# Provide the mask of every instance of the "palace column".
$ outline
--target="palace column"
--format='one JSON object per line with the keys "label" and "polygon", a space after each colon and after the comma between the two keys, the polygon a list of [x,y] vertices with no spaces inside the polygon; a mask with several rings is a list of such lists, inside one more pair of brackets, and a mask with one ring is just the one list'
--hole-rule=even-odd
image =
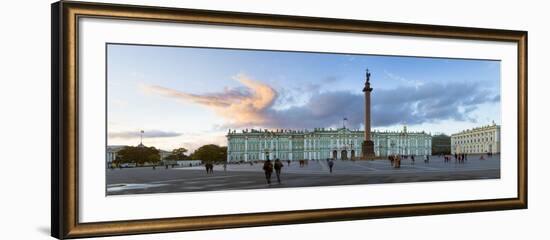
{"label": "palace column", "polygon": [[365,84],[363,90],[365,98],[365,121],[364,140],[362,144],[362,159],[371,159],[375,157],[374,150],[374,144],[371,138],[371,93],[373,89],[370,86],[370,73],[367,68],[366,73],[366,79]]}
{"label": "palace column", "polygon": [[289,138],[289,160],[291,160],[292,162],[293,158],[293,149],[292,145],[293,139],[291,135]]}
{"label": "palace column", "polygon": [[244,161],[247,162],[248,160],[248,136],[246,136],[245,139],[245,150],[244,150],[245,152],[244,157]]}

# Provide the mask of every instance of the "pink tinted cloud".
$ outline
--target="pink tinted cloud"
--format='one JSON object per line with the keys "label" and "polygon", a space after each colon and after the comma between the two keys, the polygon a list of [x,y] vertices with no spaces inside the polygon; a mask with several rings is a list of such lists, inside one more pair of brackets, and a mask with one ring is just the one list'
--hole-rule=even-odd
{"label": "pink tinted cloud", "polygon": [[146,92],[155,94],[175,99],[186,102],[191,102],[202,105],[216,112],[216,113],[229,121],[231,126],[239,127],[246,126],[258,126],[265,123],[269,120],[266,116],[267,111],[273,104],[277,96],[277,92],[270,86],[257,80],[255,80],[243,74],[240,74],[232,78],[241,83],[245,88],[243,92],[236,89],[226,89],[221,92],[205,94],[194,94],[182,92],[177,90],[156,85],[142,85],[141,89]]}

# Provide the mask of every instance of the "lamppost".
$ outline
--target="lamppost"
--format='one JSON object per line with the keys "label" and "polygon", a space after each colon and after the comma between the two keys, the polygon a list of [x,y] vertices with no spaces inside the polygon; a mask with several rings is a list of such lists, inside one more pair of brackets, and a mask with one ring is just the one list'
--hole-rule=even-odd
{"label": "lamppost", "polygon": [[140,130],[140,145],[139,143],[138,147],[143,147],[144,146],[142,142],[144,131],[145,130]]}

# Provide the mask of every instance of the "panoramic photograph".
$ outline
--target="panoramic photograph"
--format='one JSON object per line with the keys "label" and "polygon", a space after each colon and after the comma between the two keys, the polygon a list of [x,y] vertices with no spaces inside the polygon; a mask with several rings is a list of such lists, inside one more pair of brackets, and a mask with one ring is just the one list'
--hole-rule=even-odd
{"label": "panoramic photograph", "polygon": [[209,191],[312,187],[445,181],[500,179],[501,77],[501,61],[486,59],[464,59],[336,53],[144,45],[108,43],[106,49],[107,130],[106,135],[106,195],[145,194]]}

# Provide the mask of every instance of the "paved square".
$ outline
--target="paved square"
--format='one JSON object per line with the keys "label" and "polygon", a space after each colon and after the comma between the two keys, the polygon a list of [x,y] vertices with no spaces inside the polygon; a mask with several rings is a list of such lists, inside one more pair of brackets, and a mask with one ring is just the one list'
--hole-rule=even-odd
{"label": "paved square", "polygon": [[480,159],[480,155],[471,155],[465,163],[456,163],[454,159],[446,163],[442,157],[432,156],[428,164],[418,157],[414,163],[409,159],[403,160],[399,169],[391,167],[389,160],[362,161],[334,161],[333,173],[329,172],[327,161],[309,161],[306,166],[300,167],[297,161],[292,162],[289,166],[285,161],[281,176],[282,181],[279,185],[274,172],[271,179],[272,183],[268,186],[262,168],[264,163],[248,164],[228,164],[225,172],[222,165],[214,165],[214,174],[207,174],[204,166],[173,168],[156,167],[156,169],[149,167],[118,169],[107,169],[107,195],[186,192],[204,191],[298,187],[393,183],[436,181],[488,179],[500,179],[500,155],[494,155],[490,158]]}

